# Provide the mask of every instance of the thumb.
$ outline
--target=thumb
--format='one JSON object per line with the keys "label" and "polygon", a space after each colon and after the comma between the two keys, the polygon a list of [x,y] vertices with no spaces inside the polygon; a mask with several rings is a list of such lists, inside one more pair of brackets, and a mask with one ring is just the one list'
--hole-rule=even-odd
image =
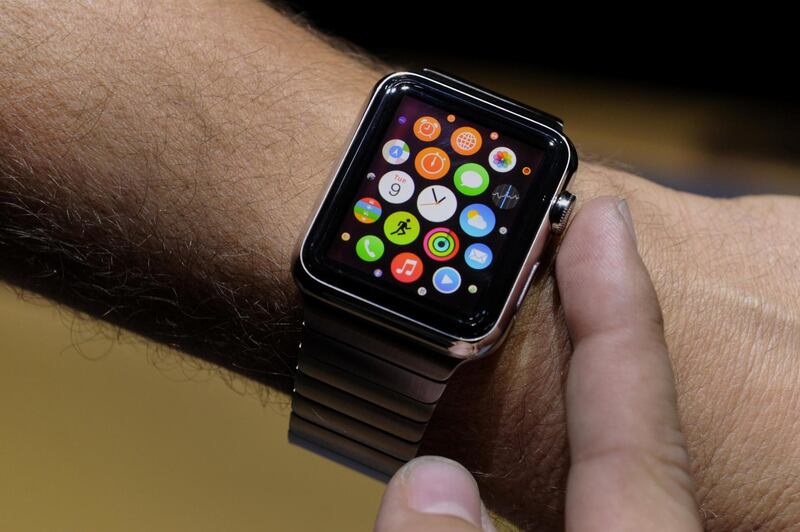
{"label": "thumb", "polygon": [[638,252],[632,218],[625,202],[614,198],[599,198],[585,205],[576,217],[561,247],[556,268],[559,289],[573,347],[566,392],[567,422],[572,464],[569,475],[566,508],[566,530],[702,530],[688,458],[678,414],[673,376],[664,335],[661,311],[653,284]]}
{"label": "thumb", "polygon": [[456,462],[442,457],[426,456],[414,459],[399,470],[391,480],[384,495],[375,525],[375,532],[438,531],[471,532],[494,532],[494,527],[481,501],[476,482],[467,470]]}

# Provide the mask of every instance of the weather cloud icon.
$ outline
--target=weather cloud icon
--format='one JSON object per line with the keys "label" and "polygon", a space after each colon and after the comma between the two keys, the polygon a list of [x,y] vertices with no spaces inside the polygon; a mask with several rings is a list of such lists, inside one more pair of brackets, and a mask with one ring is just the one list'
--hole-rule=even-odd
{"label": "weather cloud icon", "polygon": [[488,224],[478,211],[473,209],[473,210],[468,211],[467,216],[468,222],[467,220],[468,225],[480,230],[485,230],[488,226]]}
{"label": "weather cloud icon", "polygon": [[459,219],[460,226],[464,232],[473,237],[482,237],[487,235],[494,229],[496,221],[495,215],[491,208],[481,203],[475,203],[465,207],[461,212]]}

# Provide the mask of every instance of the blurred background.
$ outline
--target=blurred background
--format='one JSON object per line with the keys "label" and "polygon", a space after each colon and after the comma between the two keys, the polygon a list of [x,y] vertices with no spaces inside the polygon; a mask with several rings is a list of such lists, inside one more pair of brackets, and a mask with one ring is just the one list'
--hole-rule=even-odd
{"label": "blurred background", "polygon": [[[287,401],[243,379],[54,306],[37,297],[0,285],[0,423],[0,530],[370,530],[383,488],[380,484],[286,444]],[[783,27],[776,17],[760,20],[763,12],[697,14],[701,7],[651,3],[617,13],[579,6],[443,3],[410,0],[377,5],[291,1],[284,8],[328,34],[341,37],[390,64],[407,67],[436,66],[565,118],[567,131],[584,159],[606,161],[681,190],[722,197],[751,193],[800,194],[800,111],[793,29]]]}
{"label": "blurred background", "polygon": [[290,1],[290,8],[324,32],[341,37],[392,65],[411,67],[433,66],[451,72],[564,118],[568,133],[584,159],[595,158],[624,166],[641,175],[677,188],[714,196],[730,196],[751,193],[800,193],[800,109],[796,30],[788,19],[767,5],[745,9],[714,9],[676,3],[644,3],[638,6],[577,6],[571,3],[501,2],[475,4],[409,0],[344,13],[335,2]]}

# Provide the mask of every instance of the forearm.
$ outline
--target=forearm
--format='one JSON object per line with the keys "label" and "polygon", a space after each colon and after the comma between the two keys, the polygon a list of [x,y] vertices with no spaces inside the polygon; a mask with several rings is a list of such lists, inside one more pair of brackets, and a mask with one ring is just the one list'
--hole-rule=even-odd
{"label": "forearm", "polygon": [[[0,46],[0,241],[3,274],[15,281],[175,347],[249,372],[277,389],[289,389],[299,325],[299,301],[289,275],[290,254],[310,209],[347,140],[349,130],[380,71],[334,49],[260,3],[223,3],[198,6],[69,5],[60,12],[6,4]],[[745,236],[759,246],[758,232],[741,236],[731,222],[732,206],[673,193],[627,174],[585,164],[571,188],[582,198],[614,193],[630,200],[643,254],[662,300],[687,435],[706,509],[720,515],[720,529],[749,520],[754,525],[765,523],[782,502],[761,497],[761,489],[789,486],[798,468],[795,419],[796,367],[782,356],[797,350],[797,288],[751,282],[769,272],[759,271],[757,256],[775,256],[760,248],[747,257]],[[490,505],[521,522],[557,523],[568,462],[561,393],[570,348],[550,277],[542,280],[538,297],[529,297],[503,355],[486,358],[457,374],[431,427],[428,450],[459,458],[478,472]],[[781,389],[773,404],[788,420],[769,453],[736,454],[758,434],[778,430],[780,416],[760,416],[757,406]],[[743,325],[765,320],[772,311],[780,329],[749,332]],[[755,370],[747,363],[774,341],[784,342]],[[796,257],[788,221],[789,235],[780,237],[787,256]],[[753,291],[770,305],[753,305]],[[781,470],[770,469],[776,459],[785,465]]]}
{"label": "forearm", "polygon": [[315,198],[345,142],[348,129],[378,73],[343,55],[258,1],[194,3],[110,2],[29,5],[18,1],[4,4],[0,49],[0,172],[2,269],[14,281],[196,355],[260,372],[274,386],[289,390],[298,323],[297,302],[288,269],[292,246]]}

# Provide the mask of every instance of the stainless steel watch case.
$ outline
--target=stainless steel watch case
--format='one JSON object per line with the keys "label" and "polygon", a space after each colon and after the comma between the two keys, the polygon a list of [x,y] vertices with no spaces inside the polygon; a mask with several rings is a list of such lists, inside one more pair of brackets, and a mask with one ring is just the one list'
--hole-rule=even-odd
{"label": "stainless steel watch case", "polygon": [[[455,77],[429,70],[421,72],[396,72],[385,77],[375,87],[356,126],[350,142],[335,169],[316,206],[295,250],[293,260],[293,275],[303,295],[362,320],[369,322],[442,355],[463,361],[486,355],[501,344],[529,287],[552,233],[563,231],[575,197],[564,190],[577,167],[577,156],[573,145],[561,130],[562,123],[556,118],[465,82]],[[303,258],[310,231],[320,214],[324,199],[330,194],[347,156],[353,148],[355,135],[363,126],[383,88],[398,77],[423,79],[428,83],[441,84],[483,104],[495,107],[546,128],[563,139],[568,148],[569,154],[560,179],[549,198],[549,210],[541,219],[533,241],[512,285],[498,318],[487,333],[472,337],[454,336],[408,316],[399,313],[324,281],[313,274],[304,262]]]}

